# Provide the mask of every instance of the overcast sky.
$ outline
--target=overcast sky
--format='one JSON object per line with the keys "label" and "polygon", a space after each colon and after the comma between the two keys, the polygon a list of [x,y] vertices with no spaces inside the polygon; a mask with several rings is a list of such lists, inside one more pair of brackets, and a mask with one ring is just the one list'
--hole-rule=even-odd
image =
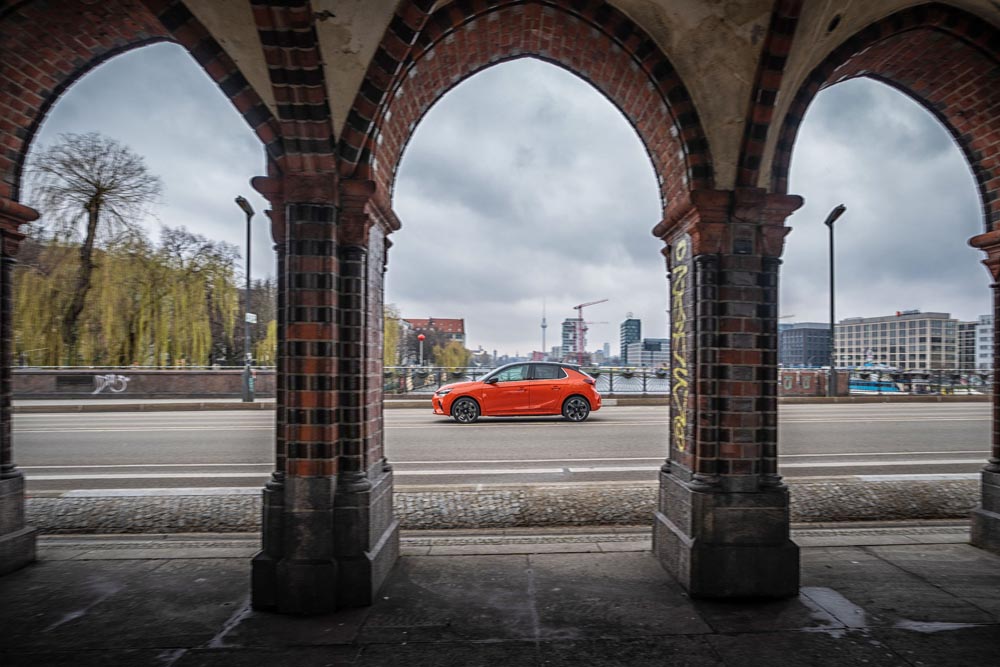
{"label": "overcast sky", "polygon": [[[591,325],[589,350],[607,342],[618,351],[618,325],[629,312],[642,319],[644,337],[666,336],[666,287],[660,242],[649,233],[661,214],[655,177],[640,140],[619,112],[591,86],[563,70],[536,60],[523,59],[486,70],[459,85],[432,108],[415,133],[401,164],[393,203],[404,227],[392,237],[386,298],[408,317],[465,317],[468,345],[510,354],[540,349],[543,302],[548,316],[547,347],[559,344],[560,324],[576,304],[606,298],[610,301],[585,310]],[[928,113],[900,93],[870,80],[843,82],[819,95],[803,121],[793,160],[789,191],[804,196],[807,204],[790,219],[782,276],[782,313],[788,321],[824,321],[828,318],[826,213],[841,201],[849,208],[837,224],[837,317],[882,315],[906,309],[947,312],[966,320],[988,312],[988,276],[966,239],[983,229],[979,200],[969,168],[945,129]],[[261,212],[267,204],[250,189],[249,178],[264,173],[264,154],[258,140],[212,82],[182,48],[163,43],[117,57],[86,76],[57,102],[36,141],[48,145],[63,132],[100,131],[132,147],[164,181],[164,196],[151,225],[181,226],[244,247],[245,221],[232,199],[241,193]],[[265,217],[255,218],[252,273],[259,277],[274,273],[274,259]]]}

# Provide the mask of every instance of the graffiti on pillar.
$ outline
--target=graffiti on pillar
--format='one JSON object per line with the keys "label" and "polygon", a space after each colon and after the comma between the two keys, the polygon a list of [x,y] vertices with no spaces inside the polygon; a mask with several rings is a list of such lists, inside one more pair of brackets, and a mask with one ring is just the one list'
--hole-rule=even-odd
{"label": "graffiti on pillar", "polygon": [[690,393],[690,323],[689,318],[691,294],[690,286],[692,265],[690,238],[684,235],[672,246],[670,254],[671,267],[670,273],[671,354],[671,438],[674,448],[681,453],[687,450],[688,416],[688,401]]}
{"label": "graffiti on pillar", "polygon": [[108,374],[104,375],[98,375],[94,376],[95,389],[91,394],[98,394],[102,392],[106,389],[113,393],[121,393],[125,391],[130,380],[128,376],[113,374]]}

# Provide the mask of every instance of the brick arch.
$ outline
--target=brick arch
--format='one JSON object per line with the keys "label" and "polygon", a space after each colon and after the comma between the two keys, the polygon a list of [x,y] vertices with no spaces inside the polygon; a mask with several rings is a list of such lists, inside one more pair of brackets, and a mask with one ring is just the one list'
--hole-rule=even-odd
{"label": "brick arch", "polygon": [[986,229],[994,229],[1000,222],[1000,91],[995,84],[1000,67],[1000,31],[979,17],[949,6],[935,3],[910,8],[869,25],[846,40],[813,70],[797,91],[782,125],[772,166],[771,187],[774,192],[787,192],[789,167],[795,138],[808,106],[820,90],[850,78],[868,77],[892,86],[914,99],[934,115],[948,130],[964,154],[975,176],[980,192]]}
{"label": "brick arch", "polygon": [[119,54],[155,43],[172,42],[185,47],[227,96],[269,150],[273,152],[277,139],[277,128],[269,111],[225,52],[180,0],[103,0],[99,2],[81,2],[77,0],[25,0],[0,11],[0,42],[5,46],[0,64],[0,161],[0,199],[18,200],[24,162],[31,143],[47,113],[69,86],[96,67]]}
{"label": "brick arch", "polygon": [[665,212],[686,201],[689,189],[714,188],[709,146],[692,101],[680,77],[653,41],[623,14],[604,2],[507,1],[477,12],[447,5],[432,15],[420,14],[418,2],[401,7],[386,33],[352,109],[339,146],[342,176],[374,180],[379,200],[388,207],[400,158],[417,124],[435,102],[459,82],[492,65],[522,57],[535,57],[561,67],[588,81],[623,113],[640,137],[658,175]]}

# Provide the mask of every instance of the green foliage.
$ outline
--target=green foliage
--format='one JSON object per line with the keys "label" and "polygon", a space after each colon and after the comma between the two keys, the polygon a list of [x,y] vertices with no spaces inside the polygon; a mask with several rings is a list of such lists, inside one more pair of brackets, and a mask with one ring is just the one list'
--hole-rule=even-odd
{"label": "green foliage", "polygon": [[277,350],[277,320],[271,319],[267,324],[266,334],[265,338],[257,342],[254,349],[254,357],[257,365],[273,366],[276,362]]}
{"label": "green foliage", "polygon": [[435,345],[433,348],[433,354],[435,365],[439,366],[451,371],[468,366],[472,353],[463,346],[457,341],[452,341],[443,347]]}
{"label": "green foliage", "polygon": [[[160,180],[148,171],[143,158],[111,138],[95,133],[82,134],[63,134],[56,145],[41,148],[32,155],[27,167],[28,199],[44,215],[36,226],[38,234],[51,233],[52,237],[68,244],[79,239],[74,285],[64,289],[58,302],[60,309],[61,341],[58,346],[66,363],[84,363],[98,351],[93,338],[85,340],[87,325],[84,315],[96,278],[97,258],[101,251],[119,243],[133,241],[142,236],[138,221],[162,190]],[[48,304],[54,308],[56,300]]]}
{"label": "green foliage", "polygon": [[396,366],[399,362],[399,348],[401,335],[400,314],[398,309],[392,304],[388,304],[383,307],[383,360],[384,366]]}
{"label": "green foliage", "polygon": [[[232,347],[231,340],[240,309],[235,269],[238,256],[232,245],[208,240],[183,229],[163,229],[159,247],[137,232],[95,251],[91,281],[78,322],[77,359],[83,365],[206,365],[212,362],[212,350],[219,336],[228,339],[226,347]],[[21,263],[15,268],[15,357],[32,365],[59,365],[66,357],[62,318],[73,295],[81,259],[78,244],[51,237],[48,241],[26,241]]]}

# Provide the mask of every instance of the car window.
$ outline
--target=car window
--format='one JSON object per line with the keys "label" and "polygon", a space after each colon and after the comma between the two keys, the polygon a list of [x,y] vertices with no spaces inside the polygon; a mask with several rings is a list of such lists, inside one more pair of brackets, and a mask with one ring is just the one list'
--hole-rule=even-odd
{"label": "car window", "polygon": [[495,376],[499,382],[518,381],[526,379],[528,366],[523,364],[521,365],[516,365],[502,371]]}
{"label": "car window", "polygon": [[534,370],[533,379],[538,380],[560,379],[566,377],[566,373],[560,367],[549,365],[539,364],[534,366]]}

